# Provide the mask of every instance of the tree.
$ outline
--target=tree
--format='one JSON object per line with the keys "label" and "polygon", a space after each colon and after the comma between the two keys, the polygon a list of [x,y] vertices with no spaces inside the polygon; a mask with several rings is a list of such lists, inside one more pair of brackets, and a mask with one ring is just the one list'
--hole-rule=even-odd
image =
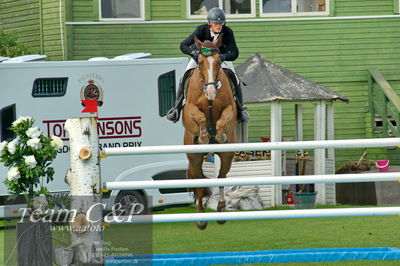
{"label": "tree", "polygon": [[30,48],[29,48],[24,44],[17,41],[17,37],[16,34],[11,33],[7,33],[2,30],[0,30],[0,56],[12,57],[29,54],[32,54],[32,52]]}

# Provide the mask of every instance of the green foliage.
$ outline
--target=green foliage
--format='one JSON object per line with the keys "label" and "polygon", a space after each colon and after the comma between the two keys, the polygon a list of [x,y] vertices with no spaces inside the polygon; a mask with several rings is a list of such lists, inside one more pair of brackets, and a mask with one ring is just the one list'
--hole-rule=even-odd
{"label": "green foliage", "polygon": [[32,53],[31,49],[30,49],[22,43],[17,42],[17,36],[14,34],[5,33],[3,30],[0,30],[0,56],[13,57],[22,55],[31,54]]}
{"label": "green foliage", "polygon": [[50,138],[42,134],[37,127],[33,127],[34,123],[33,119],[29,117],[21,117],[13,122],[10,129],[15,133],[16,137],[10,142],[4,141],[0,143],[0,161],[9,169],[5,183],[12,194],[17,195],[48,195],[49,193],[45,185],[53,180],[54,170],[50,165],[57,155],[57,151],[62,145],[62,140],[54,136]]}

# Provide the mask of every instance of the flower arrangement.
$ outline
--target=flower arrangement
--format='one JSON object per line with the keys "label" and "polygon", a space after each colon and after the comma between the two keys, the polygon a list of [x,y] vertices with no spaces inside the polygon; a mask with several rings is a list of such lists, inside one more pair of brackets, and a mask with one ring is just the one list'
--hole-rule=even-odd
{"label": "flower arrangement", "polygon": [[61,148],[63,144],[62,140],[56,136],[48,137],[43,134],[38,127],[34,127],[34,120],[30,117],[21,117],[12,123],[11,130],[15,133],[16,137],[10,142],[4,141],[0,143],[0,160],[5,166],[9,168],[6,180],[4,181],[10,192],[15,195],[34,196],[49,194],[46,184],[53,180],[54,170],[50,165],[57,155],[57,150]]}

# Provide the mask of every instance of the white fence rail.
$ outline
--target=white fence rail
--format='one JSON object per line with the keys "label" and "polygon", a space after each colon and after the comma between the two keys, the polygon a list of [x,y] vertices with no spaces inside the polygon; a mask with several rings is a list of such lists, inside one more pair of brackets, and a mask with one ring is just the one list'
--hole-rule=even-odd
{"label": "white fence rail", "polygon": [[263,150],[281,150],[314,149],[345,148],[381,147],[399,146],[400,142],[400,138],[378,138],[374,139],[361,139],[339,140],[311,141],[276,142],[243,143],[227,144],[215,144],[193,145],[178,145],[156,146],[133,147],[117,148],[103,148],[103,155],[111,156],[118,155],[132,155],[155,154],[187,153],[197,153],[220,152],[250,151]]}
{"label": "white fence rail", "polygon": [[[158,146],[123,148],[106,148],[102,151],[104,156],[122,155],[168,154],[173,153],[199,153],[267,150],[325,149],[334,148],[355,148],[400,146],[400,138],[381,138],[377,139],[362,139],[340,140],[283,142],[242,143],[230,144],[184,145]],[[202,179],[180,180],[146,181],[136,181],[108,182],[104,183],[104,187],[111,190],[149,189],[172,188],[203,187],[230,186],[241,186],[287,184],[333,183],[388,181],[400,181],[400,173],[377,173],[342,175],[320,175],[265,177],[248,177],[224,179]],[[303,218],[330,217],[363,216],[388,215],[400,215],[400,207],[375,207],[373,208],[352,208],[330,209],[292,210],[261,211],[229,212],[170,214],[127,216],[110,223],[152,223],[206,221],[233,220],[268,219]]]}
{"label": "white fence rail", "polygon": [[367,216],[379,216],[400,215],[400,207],[374,207],[370,208],[351,208],[329,209],[314,209],[292,210],[251,211],[241,212],[221,212],[199,213],[167,214],[130,216],[119,217],[117,221],[110,221],[111,224],[132,223],[156,223],[179,222],[209,221],[232,220],[246,220],[269,219],[305,218],[336,217]]}
{"label": "white fence rail", "polygon": [[223,179],[197,179],[175,180],[143,181],[131,181],[109,182],[104,183],[103,187],[110,190],[124,190],[147,189],[172,188],[212,187],[225,186],[244,186],[265,185],[288,184],[302,184],[325,183],[338,183],[361,182],[388,181],[395,181],[400,180],[400,172],[391,172],[389,173],[378,173],[356,174],[347,175],[343,174],[339,175],[315,175],[293,176],[265,177],[247,177]]}

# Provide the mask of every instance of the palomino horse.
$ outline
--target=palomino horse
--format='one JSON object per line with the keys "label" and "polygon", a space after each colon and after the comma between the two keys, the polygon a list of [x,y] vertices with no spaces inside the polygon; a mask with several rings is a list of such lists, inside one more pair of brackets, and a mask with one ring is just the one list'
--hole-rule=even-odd
{"label": "palomino horse", "polygon": [[[220,54],[218,49],[221,44],[222,38],[214,42],[206,41],[202,43],[195,37],[195,43],[200,52],[198,60],[198,64],[189,82],[186,97],[186,103],[183,109],[183,124],[185,128],[184,139],[184,145],[198,144],[219,143],[234,143],[236,138],[235,135],[235,129],[237,122],[237,110],[231,86],[227,76],[221,66]],[[188,153],[187,157],[189,161],[187,176],[190,179],[195,179],[206,178],[203,173],[202,168],[203,159],[205,154]],[[218,178],[225,178],[231,167],[234,152],[224,152],[222,153],[217,153],[221,160],[221,169],[220,167]],[[197,212],[204,212],[203,201],[203,197],[209,196],[210,192],[208,188],[193,188],[194,194],[197,201]],[[224,187],[219,187],[220,197],[217,210],[223,212],[225,208]],[[198,228],[202,230],[206,228],[207,222],[199,222],[197,224]],[[222,225],[225,221],[218,221]]]}

